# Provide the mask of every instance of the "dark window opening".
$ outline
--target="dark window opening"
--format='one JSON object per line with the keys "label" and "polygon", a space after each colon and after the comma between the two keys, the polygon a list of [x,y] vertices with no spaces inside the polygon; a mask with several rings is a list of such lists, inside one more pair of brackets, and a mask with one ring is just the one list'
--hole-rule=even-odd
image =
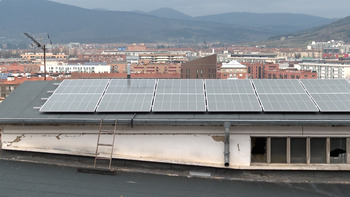
{"label": "dark window opening", "polygon": [[267,161],[267,152],[266,150],[267,138],[259,137],[252,137],[251,140],[251,148],[252,146],[251,155],[251,162],[254,163],[266,163]]}
{"label": "dark window opening", "polygon": [[331,138],[330,141],[330,163],[346,163],[346,138]]}

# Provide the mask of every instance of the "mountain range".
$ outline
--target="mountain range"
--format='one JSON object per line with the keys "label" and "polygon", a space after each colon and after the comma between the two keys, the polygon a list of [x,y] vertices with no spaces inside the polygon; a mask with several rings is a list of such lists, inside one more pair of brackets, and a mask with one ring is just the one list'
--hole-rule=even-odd
{"label": "mountain range", "polygon": [[283,46],[290,47],[301,46],[305,46],[311,41],[322,41],[337,40],[341,40],[347,43],[350,43],[350,16],[344,18],[334,22],[328,25],[325,25],[298,32],[294,33],[276,36],[270,38],[266,41],[262,43],[270,46]]}
{"label": "mountain range", "polygon": [[332,23],[336,20],[300,14],[265,14],[243,13],[229,13],[217,15],[194,17],[189,16],[175,10],[167,8],[158,9],[150,12],[128,12],[101,10],[91,10],[44,0],[2,0],[0,3],[0,37],[11,39],[25,40],[23,32],[34,33],[49,32],[54,43],[66,43],[70,42],[93,43],[101,43],[122,42],[126,43],[139,42],[161,42],[184,43],[213,42],[239,43],[244,42],[261,41],[271,37],[275,37],[281,34],[289,34],[293,32],[303,31],[309,28]]}
{"label": "mountain range", "polygon": [[339,19],[332,19],[321,17],[314,16],[303,14],[279,13],[259,13],[239,12],[225,13],[221,14],[211,15],[192,17],[181,12],[168,8],[161,8],[148,12],[137,11],[135,12],[152,15],[164,18],[179,19],[186,20],[207,21],[226,24],[241,26],[258,28],[269,31],[273,33],[291,33],[304,30],[323,25],[331,23]]}

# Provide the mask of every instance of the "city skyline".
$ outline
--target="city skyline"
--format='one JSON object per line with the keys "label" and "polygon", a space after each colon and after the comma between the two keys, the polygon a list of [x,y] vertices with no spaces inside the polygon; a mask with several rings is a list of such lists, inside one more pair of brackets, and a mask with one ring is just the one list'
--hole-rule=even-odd
{"label": "city skyline", "polygon": [[308,0],[310,1],[296,0],[293,1],[289,0],[282,1],[274,0],[261,2],[257,0],[248,0],[243,2],[239,1],[223,0],[214,1],[204,0],[194,0],[188,1],[182,0],[172,1],[152,0],[147,2],[140,0],[121,0],[117,1],[111,0],[64,0],[50,0],[52,1],[72,5],[89,9],[106,9],[116,11],[133,11],[137,10],[146,11],[150,11],[162,8],[171,8],[191,16],[198,16],[236,12],[267,13],[292,13],[305,14],[329,18],[342,18],[350,15],[347,8],[350,7],[350,1],[342,0],[337,0],[330,2],[324,2],[322,3],[318,0]]}

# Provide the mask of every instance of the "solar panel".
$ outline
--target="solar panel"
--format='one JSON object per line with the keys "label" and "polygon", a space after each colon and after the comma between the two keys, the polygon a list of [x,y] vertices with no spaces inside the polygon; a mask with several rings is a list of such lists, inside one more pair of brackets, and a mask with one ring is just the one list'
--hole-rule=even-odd
{"label": "solar panel", "polygon": [[106,94],[126,93],[129,94],[135,93],[142,94],[149,94],[154,92],[156,81],[155,79],[112,79],[110,83],[106,92]]}
{"label": "solar panel", "polygon": [[208,111],[211,112],[229,112],[233,111],[238,112],[260,112],[262,111],[259,103],[255,94],[209,94],[207,95],[208,103]]}
{"label": "solar panel", "polygon": [[94,112],[109,81],[108,79],[81,79],[73,80],[64,80],[50,97],[40,109],[39,112]]}
{"label": "solar panel", "polygon": [[190,79],[160,79],[158,83],[157,90],[157,94],[175,94],[179,93],[184,94],[204,94],[204,89],[203,82],[202,80]]}
{"label": "solar panel", "polygon": [[99,112],[150,112],[152,104],[156,81],[155,79],[112,79],[96,111]]}
{"label": "solar panel", "polygon": [[152,111],[157,112],[205,112],[206,109],[203,80],[187,79],[159,79],[157,87],[156,94],[153,106]]}
{"label": "solar panel", "polygon": [[321,112],[349,112],[350,110],[350,94],[311,94],[313,98],[317,104],[320,109]]}
{"label": "solar panel", "polygon": [[65,93],[63,94],[76,93],[82,94],[89,93],[94,93],[99,94],[103,93],[109,80],[107,79],[71,79],[67,80],[64,80],[56,90],[55,94]]}
{"label": "solar panel", "polygon": [[250,80],[226,80],[212,79],[208,79],[205,81],[206,85],[206,90],[207,94],[255,94],[254,90],[250,82]]}
{"label": "solar panel", "polygon": [[208,79],[205,81],[207,94],[208,110],[210,112],[261,112],[262,110],[259,103],[250,80],[226,80]]}
{"label": "solar panel", "polygon": [[307,94],[259,94],[259,98],[262,102],[263,110],[267,112],[316,112],[320,111],[318,109]]}
{"label": "solar panel", "polygon": [[205,112],[206,110],[204,95],[200,94],[156,94],[153,110],[155,112]]}
{"label": "solar panel", "polygon": [[53,94],[41,108],[40,111],[43,112],[94,112],[99,100],[101,96],[100,94]]}
{"label": "solar panel", "polygon": [[299,80],[287,79],[258,79],[254,79],[253,82],[258,94],[269,94],[296,93],[303,94],[306,92],[305,91],[299,82]]}
{"label": "solar panel", "polygon": [[346,93],[350,93],[350,84],[344,79],[324,79],[320,80],[308,79],[304,79],[300,81],[304,84],[304,85],[307,90],[310,94],[328,94],[339,93],[341,94]]}
{"label": "solar panel", "polygon": [[99,112],[148,112],[151,110],[151,106],[153,97],[153,94],[106,94],[102,99],[96,111]]}

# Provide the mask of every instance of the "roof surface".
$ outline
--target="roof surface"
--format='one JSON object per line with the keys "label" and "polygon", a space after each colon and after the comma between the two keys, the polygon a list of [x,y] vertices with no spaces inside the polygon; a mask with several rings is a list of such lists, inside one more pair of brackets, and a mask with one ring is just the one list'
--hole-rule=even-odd
{"label": "roof surface", "polygon": [[273,124],[278,125],[350,125],[350,113],[346,112],[321,113],[319,112],[301,112],[295,113],[291,112],[287,113],[280,112],[272,113],[260,112],[220,113],[210,112],[195,113],[191,112],[187,113],[176,112],[160,113],[151,112],[145,113],[58,113],[43,113],[34,108],[42,106],[46,101],[41,98],[47,98],[52,94],[47,91],[53,91],[57,86],[54,81],[35,81],[31,82],[25,82],[21,85],[6,99],[0,105],[0,124],[98,124],[102,118],[106,121],[114,122],[117,119],[120,124],[155,124],[178,125],[221,125],[225,122],[231,122],[232,125],[269,125]]}

